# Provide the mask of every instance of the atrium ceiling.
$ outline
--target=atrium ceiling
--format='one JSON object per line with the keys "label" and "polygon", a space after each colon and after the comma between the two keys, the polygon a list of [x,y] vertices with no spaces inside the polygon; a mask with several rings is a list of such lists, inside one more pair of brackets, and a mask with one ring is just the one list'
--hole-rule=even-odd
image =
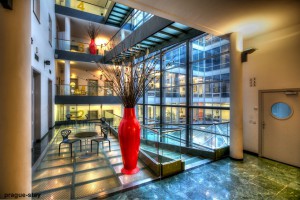
{"label": "atrium ceiling", "polygon": [[117,2],[133,8],[139,9],[161,17],[184,24],[193,28],[216,35],[221,35],[233,32],[241,32],[246,39],[249,38],[272,31],[287,27],[300,22],[300,0],[275,0],[269,1],[254,0],[250,1],[228,0],[224,1],[218,0],[189,0],[185,1],[179,0],[166,0],[162,1],[144,0],[114,0]]}

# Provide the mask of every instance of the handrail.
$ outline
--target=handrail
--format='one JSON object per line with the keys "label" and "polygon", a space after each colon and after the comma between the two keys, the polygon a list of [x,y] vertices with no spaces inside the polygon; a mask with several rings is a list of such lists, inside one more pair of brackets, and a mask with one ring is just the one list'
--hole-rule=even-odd
{"label": "handrail", "polygon": [[[55,38],[55,49],[59,50],[75,52],[80,53],[90,54],[89,49],[89,43],[88,43],[85,41],[74,40],[74,39],[69,40],[61,38]],[[105,48],[104,44],[99,44],[101,45],[96,45],[97,52],[98,53],[94,55],[98,55],[103,56],[106,48]]]}
{"label": "handrail", "polygon": [[[158,123],[154,125],[174,125],[177,126],[175,125],[179,126],[183,126],[190,125],[188,126],[195,125],[211,125],[224,124],[231,123],[229,122],[215,122],[213,123],[198,124],[168,124],[170,123],[166,124],[162,124]],[[151,125],[153,125],[152,123]]]}
{"label": "handrail", "polygon": [[[78,41],[73,39],[69,40],[68,40],[61,38],[56,38],[54,39],[68,42],[75,42],[83,44],[85,44],[89,45],[90,43]],[[106,46],[102,44],[101,45],[97,45],[96,43],[96,46],[101,47]]]}
{"label": "handrail", "polygon": [[[105,47],[108,47],[111,42],[115,42],[114,41],[119,34],[120,36],[120,33],[124,28],[128,22],[134,18],[135,14],[139,12],[143,12],[146,13],[146,12],[139,10],[133,9],[135,10],[132,10],[130,14],[129,14],[127,18],[118,31],[118,32],[113,35],[110,40],[106,43]],[[152,17],[147,17],[145,21],[142,24],[146,21],[150,19]],[[133,32],[136,29],[134,28],[131,30],[129,30]],[[150,15],[149,12],[148,14]],[[123,39],[124,40],[126,37]],[[120,43],[122,40],[119,42]],[[115,45],[116,47],[116,44]]]}
{"label": "handrail", "polygon": [[[107,10],[106,5],[107,7],[107,1],[105,7],[93,4],[92,3],[80,0],[75,0],[71,0],[70,5],[67,5],[67,3],[63,1],[56,0],[55,3],[55,4],[66,7],[84,12],[90,13],[96,15],[101,16],[106,14]],[[88,5],[83,5],[86,4]],[[73,3],[71,2],[73,1]],[[65,3],[62,3],[63,2]],[[79,4],[76,4],[77,3]]]}
{"label": "handrail", "polygon": [[[73,86],[69,84],[56,84],[55,87],[55,93],[56,95],[65,96],[75,95],[84,96],[115,96],[115,94],[112,89],[112,88],[108,86],[104,86],[94,85],[96,86],[88,85],[75,85]],[[79,79],[83,79],[78,76],[77,78]]]}
{"label": "handrail", "polygon": [[[150,130],[156,133],[160,133],[159,132],[149,127],[142,125],[140,125],[140,126]],[[107,113],[108,113],[115,116],[119,118],[123,118],[115,114],[111,113],[107,111],[104,112]]]}
{"label": "handrail", "polygon": [[[198,124],[151,124],[141,125],[142,129],[146,129],[144,135],[143,134],[144,139],[149,140],[171,144],[180,145],[187,145],[187,147],[198,148],[203,148],[211,150],[222,147],[228,145],[229,140],[230,136],[229,131],[229,122],[218,122],[220,123]],[[182,138],[182,131],[190,130],[194,133],[195,139],[191,138],[189,144],[184,144],[188,141],[184,138],[186,137]],[[220,125],[224,125],[228,125],[220,128],[224,129],[225,134],[221,134],[215,130]],[[207,126],[207,129],[200,129],[192,126],[202,126]],[[121,117],[115,114],[109,113],[110,114],[117,117],[121,120]],[[165,141],[161,139],[163,138],[170,139]],[[217,140],[220,136],[223,140]],[[185,132],[185,134],[190,134],[190,132]],[[152,131],[147,133],[147,130]],[[173,134],[171,134],[176,132],[180,133]],[[172,127],[165,127],[170,126]],[[193,132],[198,131],[200,132]]]}
{"label": "handrail", "polygon": [[120,118],[122,118],[122,117],[115,114],[111,113],[107,111],[104,111],[112,115],[116,116]]}

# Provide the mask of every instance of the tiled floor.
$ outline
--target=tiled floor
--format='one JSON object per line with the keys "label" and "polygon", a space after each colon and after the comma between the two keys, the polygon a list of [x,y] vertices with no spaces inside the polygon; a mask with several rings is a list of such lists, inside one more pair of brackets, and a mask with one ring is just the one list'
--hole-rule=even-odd
{"label": "tiled floor", "polygon": [[117,194],[108,198],[109,199],[127,200],[128,199],[175,199],[216,199],[224,200],[229,199],[259,199],[282,200],[289,199],[300,200],[300,169],[266,159],[251,155],[245,153],[244,161],[235,161],[228,158],[202,166],[193,169],[169,178],[164,179],[160,181],[156,181],[132,190]]}
{"label": "tiled floor", "polygon": [[[96,154],[96,145],[93,145],[93,153],[88,152],[91,156],[87,158],[81,158],[81,156],[85,154],[87,150],[90,151],[90,144],[88,139],[87,148],[86,150],[84,139],[82,144],[83,151],[80,153],[79,143],[72,146],[75,153],[71,159],[68,145],[61,146],[61,156],[58,156],[58,146],[62,139],[61,135],[57,133],[45,156],[33,174],[32,192],[37,193],[41,193],[41,199],[71,199],[84,198],[89,196],[106,194],[107,192],[112,190],[115,191],[134,185],[139,182],[150,181],[157,178],[142,162],[138,161],[138,165],[140,168],[140,172],[131,176],[121,174],[122,160],[118,142],[114,136],[110,135],[108,136],[111,141],[111,151],[109,151],[108,144],[104,144],[104,149],[100,149],[99,155]],[[93,131],[100,132],[99,126],[84,126],[71,126],[67,128],[72,130],[72,135],[78,132]]]}
{"label": "tiled floor", "polygon": [[[186,171],[182,173],[162,180],[149,183],[140,187],[110,196],[108,199],[199,199],[277,199],[279,200],[290,199],[300,200],[300,169],[273,161],[248,154],[245,154],[244,161],[235,161],[228,158],[211,163]],[[77,144],[75,147],[75,156],[71,159],[68,146],[64,146],[61,150],[61,157],[58,156],[58,145],[62,139],[59,133],[54,139],[41,163],[33,174],[33,179],[32,188],[34,193],[41,193],[41,199],[72,199],[97,197],[105,195],[109,192],[116,192],[134,184],[148,182],[152,180],[157,179],[145,165],[139,161],[138,165],[141,169],[139,173],[131,176],[124,175],[120,173],[122,166],[121,155],[118,142],[113,136],[109,136],[113,150],[109,152],[107,144],[97,155],[94,147],[92,157],[82,159],[80,156],[85,154],[85,150],[81,153]],[[99,127],[95,126],[77,126],[77,128],[73,127],[69,127],[73,133],[85,131],[99,131]],[[90,148],[89,143],[86,147]]]}

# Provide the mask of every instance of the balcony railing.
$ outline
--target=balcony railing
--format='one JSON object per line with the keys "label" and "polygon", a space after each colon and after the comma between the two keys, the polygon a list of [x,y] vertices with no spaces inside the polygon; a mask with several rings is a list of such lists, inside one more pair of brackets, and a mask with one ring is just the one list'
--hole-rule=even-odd
{"label": "balcony railing", "polygon": [[[205,124],[165,124],[153,123],[148,120],[149,124],[144,125],[141,134],[141,138],[148,140],[170,144],[183,147],[191,147],[197,149],[205,148],[210,150],[215,149],[226,147],[230,145],[230,123],[228,122],[215,123]],[[104,116],[110,119],[111,123],[116,130],[118,127],[122,118],[114,114],[105,111]],[[147,129],[156,130],[148,133]],[[188,133],[189,135],[189,141],[186,140]]]}
{"label": "balcony railing", "polygon": [[116,96],[113,91],[110,87],[99,86],[81,85],[74,86],[70,85],[56,85],[56,93],[54,94],[61,96]]}
{"label": "balcony railing", "polygon": [[[161,130],[164,134],[164,143],[172,144],[175,145],[179,145],[187,147],[197,148],[217,149],[229,146],[230,144],[230,122],[221,122],[223,123],[199,124],[165,124],[161,125],[157,124],[151,124],[147,125],[154,129]],[[186,141],[186,135],[189,134],[189,141]],[[181,130],[179,131],[173,131],[175,130]]]}
{"label": "balcony railing", "polygon": [[55,1],[57,5],[68,7],[74,9],[92,14],[101,16],[105,16],[108,7],[111,2],[112,1],[106,1],[104,4],[100,5],[99,3],[99,5],[87,2],[78,0],[57,0]]}
{"label": "balcony railing", "polygon": [[[56,49],[58,50],[69,51],[73,52],[80,53],[90,54],[89,49],[89,43],[80,41],[72,40],[68,40],[56,38]],[[97,47],[97,54],[95,55],[104,55],[104,51],[105,47],[102,45],[96,45]]]}
{"label": "balcony railing", "polygon": [[108,51],[112,49],[125,39],[128,36],[136,29],[143,24],[153,16],[153,15],[150,14],[139,10],[134,10],[126,20],[124,24],[122,25],[120,29],[110,40],[106,45],[106,48]]}

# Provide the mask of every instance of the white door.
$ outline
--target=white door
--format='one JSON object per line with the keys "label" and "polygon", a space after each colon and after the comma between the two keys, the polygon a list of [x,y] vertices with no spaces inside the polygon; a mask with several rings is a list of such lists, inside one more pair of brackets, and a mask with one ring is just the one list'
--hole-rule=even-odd
{"label": "white door", "polygon": [[261,150],[262,156],[268,158],[281,162],[300,167],[300,90],[296,91],[284,92],[268,92],[262,93],[262,133]]}

